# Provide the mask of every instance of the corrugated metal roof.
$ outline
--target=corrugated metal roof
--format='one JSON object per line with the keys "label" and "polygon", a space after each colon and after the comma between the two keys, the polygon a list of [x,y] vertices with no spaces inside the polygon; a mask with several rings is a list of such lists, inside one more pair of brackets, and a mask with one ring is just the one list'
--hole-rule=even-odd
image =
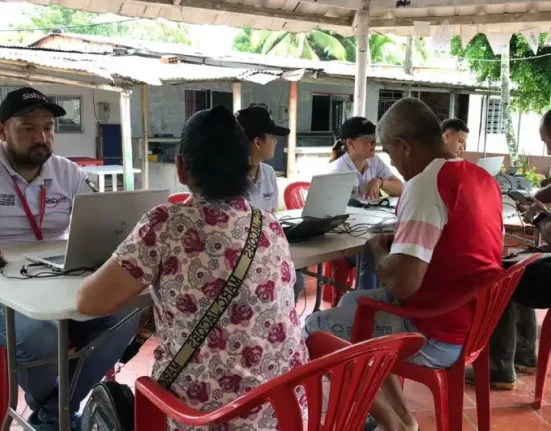
{"label": "corrugated metal roof", "polygon": [[163,64],[159,59],[136,56],[118,56],[91,54],[74,53],[46,50],[0,47],[0,61],[17,62],[24,66],[33,66],[71,72],[82,72],[114,82],[121,80],[136,83],[145,83],[151,85],[162,85],[162,83],[212,81],[236,81],[267,82],[281,77],[283,70],[275,71],[265,71],[248,67],[236,68],[184,63],[172,64]]}
{"label": "corrugated metal roof", "polygon": [[[182,62],[175,64],[162,64],[160,59],[135,55],[102,55],[27,48],[0,47],[0,63],[17,62],[17,66],[34,66],[38,68],[49,68],[59,72],[83,72],[107,80],[112,84],[131,83],[144,83],[150,85],[159,85],[182,82],[239,81],[264,84],[277,79],[295,81],[300,79],[305,75],[310,78],[337,77],[354,81],[355,65],[347,62],[323,62],[248,54],[226,55],[222,57],[201,57],[197,54],[191,57],[197,62]],[[469,73],[450,70],[423,68],[416,68],[413,76],[405,74],[400,67],[382,66],[370,66],[368,70],[368,78],[380,81],[460,88],[482,88]]]}
{"label": "corrugated metal roof", "polygon": [[[296,32],[308,31],[318,27],[337,31],[346,36],[354,34],[355,17],[356,11],[362,8],[363,0],[265,0],[261,1],[255,0],[26,0],[32,3],[42,5],[56,4],[75,9],[99,13],[115,13],[119,15],[154,19],[159,18],[196,24],[217,24],[238,27],[247,25],[253,28],[273,30],[285,30]],[[544,0],[537,1],[521,0],[411,0],[406,7],[397,7],[397,0],[369,0],[370,27],[374,28],[407,34],[413,33],[413,21],[430,21],[433,26],[439,26],[444,20],[448,20],[457,33],[460,25],[479,26],[482,32],[488,31],[487,26],[491,26],[493,31],[518,31],[538,23],[543,31],[547,31],[551,22],[551,2]]]}

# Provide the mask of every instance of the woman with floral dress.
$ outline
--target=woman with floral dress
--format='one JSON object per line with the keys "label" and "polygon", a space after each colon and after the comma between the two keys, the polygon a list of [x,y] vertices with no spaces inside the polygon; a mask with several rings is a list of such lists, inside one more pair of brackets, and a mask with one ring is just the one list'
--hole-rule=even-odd
{"label": "woman with floral dress", "polygon": [[[153,300],[159,346],[155,352],[154,377],[159,378],[204,313],[221,290],[235,267],[247,238],[252,211],[245,197],[249,184],[248,140],[232,113],[220,107],[198,112],[185,125],[176,164],[180,181],[189,187],[194,195],[184,204],[164,204],[153,209],[143,217],[129,237],[121,244],[107,263],[83,281],[78,303],[79,311],[91,315],[111,314],[124,307],[130,299],[148,287]],[[211,411],[225,405],[251,389],[308,362],[308,354],[301,336],[300,322],[295,309],[293,289],[295,274],[288,243],[274,214],[263,211],[262,233],[256,254],[239,292],[200,348],[169,389],[194,409]],[[193,427],[169,421],[168,429],[183,431],[230,429],[234,431],[276,430],[277,423],[271,407],[265,406],[244,417],[233,420],[228,426]]]}

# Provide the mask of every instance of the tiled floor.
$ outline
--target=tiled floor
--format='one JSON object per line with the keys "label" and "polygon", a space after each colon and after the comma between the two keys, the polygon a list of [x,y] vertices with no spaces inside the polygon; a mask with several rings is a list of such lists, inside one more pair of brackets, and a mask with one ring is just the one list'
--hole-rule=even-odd
{"label": "tiled floor", "polygon": [[[493,391],[491,395],[492,417],[492,430],[507,431],[551,431],[551,383],[545,397],[544,406],[540,411],[534,410],[529,406],[534,398],[535,376],[519,376],[516,389],[512,391]],[[405,385],[405,391],[411,407],[423,431],[436,431],[435,419],[432,396],[429,390],[422,385],[408,380]],[[155,347],[155,341],[150,340],[133,360],[121,370],[116,380],[134,388],[134,382],[138,376],[146,375],[150,373],[153,361],[152,353]],[[474,388],[467,387],[465,393],[463,424],[463,431],[472,431],[477,430],[477,424]],[[304,320],[314,307],[315,289],[314,279],[310,279],[307,283],[307,294],[305,299],[301,298],[297,306],[297,310]],[[20,393],[19,412],[25,411],[25,405],[22,393]],[[538,318],[540,325],[545,315],[545,311],[539,311]],[[322,308],[327,308],[331,304],[323,302]],[[13,426],[11,430],[23,430],[17,426]]]}

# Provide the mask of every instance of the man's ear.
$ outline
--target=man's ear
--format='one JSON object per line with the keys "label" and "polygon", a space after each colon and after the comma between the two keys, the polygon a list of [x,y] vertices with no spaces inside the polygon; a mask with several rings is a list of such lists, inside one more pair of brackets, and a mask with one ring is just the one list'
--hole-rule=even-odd
{"label": "man's ear", "polygon": [[180,155],[176,155],[175,160],[176,168],[179,181],[182,185],[188,185],[189,183],[189,176],[183,165],[183,163],[182,159]]}
{"label": "man's ear", "polygon": [[6,131],[7,126],[7,122],[3,123],[0,123],[0,140],[4,142],[8,141],[7,140]]}
{"label": "man's ear", "polygon": [[397,138],[396,140],[396,144],[400,146],[405,156],[409,157],[412,153],[412,148],[410,144],[408,142],[401,138]]}

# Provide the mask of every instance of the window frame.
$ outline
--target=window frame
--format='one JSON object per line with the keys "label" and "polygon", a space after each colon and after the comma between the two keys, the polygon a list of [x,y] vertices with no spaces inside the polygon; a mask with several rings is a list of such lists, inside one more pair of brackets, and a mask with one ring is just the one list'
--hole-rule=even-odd
{"label": "window frame", "polygon": [[83,101],[83,95],[47,95],[48,100],[53,103],[59,104],[59,99],[66,100],[78,99],[80,107],[80,125],[79,129],[71,130],[61,130],[59,120],[60,117],[55,118],[55,134],[84,134],[84,124]]}
{"label": "window frame", "polygon": [[505,134],[505,124],[503,116],[502,105],[501,99],[496,97],[490,97],[488,101],[486,116],[486,134],[499,135]]}

